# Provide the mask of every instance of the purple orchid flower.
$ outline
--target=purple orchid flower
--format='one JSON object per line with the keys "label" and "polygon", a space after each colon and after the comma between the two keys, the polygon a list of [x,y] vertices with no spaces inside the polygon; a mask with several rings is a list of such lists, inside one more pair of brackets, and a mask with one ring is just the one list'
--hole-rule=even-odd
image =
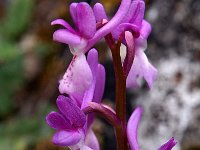
{"label": "purple orchid flower", "polygon": [[57,130],[52,139],[52,141],[55,145],[62,146],[68,146],[70,149],[75,150],[79,150],[77,149],[84,150],[99,150],[99,144],[97,139],[91,128],[87,129],[86,130],[85,125],[87,122],[86,117],[82,110],[77,106],[73,100],[67,97],[60,95],[57,99],[57,107],[59,108],[59,112],[52,112],[47,115],[46,120],[47,124],[54,129]]}
{"label": "purple orchid flower", "polygon": [[123,18],[126,14],[131,3],[131,0],[122,0],[121,4],[117,12],[113,18],[103,27],[98,30],[96,30],[96,22],[95,15],[92,9],[88,4],[84,2],[78,3],[72,3],[70,6],[70,13],[73,19],[76,29],[73,29],[68,23],[61,19],[58,19],[52,22],[51,25],[61,25],[66,29],[60,29],[54,32],[53,39],[56,41],[63,43],[68,44],[72,53],[75,54],[84,53],[86,52],[98,41],[113,30],[120,24]]}
{"label": "purple orchid flower", "polygon": [[[138,107],[134,110],[134,111],[129,119],[127,126],[127,136],[128,140],[131,150],[139,150],[139,146],[137,138],[137,130],[138,126],[142,113],[142,108]],[[175,146],[177,142],[175,141],[173,137],[169,140],[169,141],[161,146],[158,150],[170,150]]]}
{"label": "purple orchid flower", "polygon": [[[144,17],[145,4],[143,0],[134,0],[131,4],[128,11],[127,15],[124,17],[122,21],[112,33],[113,36],[115,40],[118,40],[124,33],[124,38],[123,42],[127,47],[127,56],[125,60],[123,66],[124,64],[125,72],[128,74],[126,83],[128,88],[132,87],[136,87],[138,86],[138,82],[137,81],[138,77],[144,77],[144,78],[148,84],[148,85],[151,89],[153,82],[156,78],[157,74],[157,71],[155,67],[150,64],[144,52],[144,51],[147,47],[147,39],[151,31],[151,26],[147,21],[143,19]],[[94,6],[96,20],[100,22],[103,20],[107,20],[107,17],[103,6],[99,3]]]}
{"label": "purple orchid flower", "polygon": [[[66,72],[63,77],[63,78],[60,82],[59,89],[61,94],[68,94],[70,98],[67,98],[69,102],[72,106],[70,107],[75,107],[76,105],[77,112],[79,112],[83,109],[88,106],[88,102],[93,102],[100,103],[103,95],[105,82],[105,71],[104,67],[100,64],[98,62],[98,52],[94,49],[93,49],[88,52],[87,60],[84,54],[78,55],[79,56],[74,56]],[[75,149],[76,150],[80,147],[83,147],[84,144],[86,148],[90,147],[90,148],[95,150],[99,150],[99,144],[95,135],[91,129],[90,127],[94,119],[94,118],[93,114],[88,114],[90,115],[85,116],[85,120],[84,124],[81,129],[74,128],[82,134],[82,138],[74,146],[70,146],[71,149]],[[59,139],[60,138],[55,137],[55,139],[57,138],[59,141]],[[56,144],[55,140],[53,140],[54,143]],[[71,117],[70,113],[68,117]],[[66,145],[64,146],[68,146],[70,145]],[[48,121],[47,122],[49,125]]]}

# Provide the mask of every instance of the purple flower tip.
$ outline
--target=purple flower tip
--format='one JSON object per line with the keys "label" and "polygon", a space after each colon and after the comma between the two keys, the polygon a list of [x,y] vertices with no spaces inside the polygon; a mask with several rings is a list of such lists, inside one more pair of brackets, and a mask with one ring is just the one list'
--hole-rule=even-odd
{"label": "purple flower tip", "polygon": [[177,140],[176,142],[173,136],[169,141],[162,145],[158,150],[170,150],[177,144]]}

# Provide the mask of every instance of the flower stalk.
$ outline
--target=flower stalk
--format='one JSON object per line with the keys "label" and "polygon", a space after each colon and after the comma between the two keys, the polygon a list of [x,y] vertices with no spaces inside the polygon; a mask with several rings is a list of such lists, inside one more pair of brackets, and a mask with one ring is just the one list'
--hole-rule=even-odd
{"label": "flower stalk", "polygon": [[121,123],[121,125],[116,128],[116,132],[117,144],[119,150],[126,150],[128,149],[127,145],[126,126],[126,77],[124,73],[121,61],[120,53],[121,39],[119,39],[117,43],[115,43],[111,34],[110,34],[105,37],[107,43],[111,50],[113,61],[114,68],[115,74],[115,78],[116,86],[115,84],[116,89],[115,93],[116,109],[116,114],[119,119],[120,119]]}

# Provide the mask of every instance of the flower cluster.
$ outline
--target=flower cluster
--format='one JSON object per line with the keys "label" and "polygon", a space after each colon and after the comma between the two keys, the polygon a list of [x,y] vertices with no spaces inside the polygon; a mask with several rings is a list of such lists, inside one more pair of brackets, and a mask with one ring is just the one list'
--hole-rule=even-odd
{"label": "flower cluster", "polygon": [[[70,4],[70,13],[74,22],[75,28],[72,28],[68,23],[61,19],[57,19],[50,24],[55,25],[60,25],[64,27],[63,29],[56,30],[53,35],[53,40],[63,43],[68,44],[73,56],[72,60],[63,77],[59,82],[59,91],[61,95],[59,95],[56,102],[59,110],[58,112],[50,112],[45,119],[48,125],[57,131],[52,139],[53,143],[59,146],[66,146],[73,150],[99,150],[100,148],[97,138],[91,128],[91,125],[94,119],[94,113],[97,112],[113,124],[116,129],[116,134],[123,135],[121,138],[128,139],[127,143],[121,144],[119,143],[123,141],[118,141],[118,148],[125,149],[128,144],[131,150],[139,150],[139,147],[137,139],[137,129],[142,113],[142,108],[138,107],[135,109],[128,121],[127,126],[121,116],[125,116],[124,111],[125,106],[121,107],[123,110],[115,111],[101,103],[104,91],[105,79],[105,69],[98,61],[98,53],[96,49],[91,49],[100,39],[105,38],[108,45],[112,50],[113,54],[113,61],[117,60],[120,45],[123,44],[127,47],[125,60],[121,63],[116,63],[115,67],[119,69],[116,73],[121,74],[124,80],[119,79],[119,85],[116,85],[118,89],[124,87],[118,87],[125,84],[125,88],[129,88],[138,87],[138,79],[143,77],[146,81],[149,87],[152,88],[153,82],[156,78],[157,72],[156,68],[150,64],[144,52],[147,47],[147,39],[151,31],[151,26],[144,18],[145,4],[143,0],[122,0],[120,7],[112,19],[108,19],[106,13],[102,4],[96,3],[92,9],[86,2],[74,3]],[[159,150],[170,150],[175,146],[176,142],[172,137],[168,142],[160,147]],[[118,96],[116,99],[120,105],[120,99],[125,100]],[[86,52],[88,53],[86,58]]]}

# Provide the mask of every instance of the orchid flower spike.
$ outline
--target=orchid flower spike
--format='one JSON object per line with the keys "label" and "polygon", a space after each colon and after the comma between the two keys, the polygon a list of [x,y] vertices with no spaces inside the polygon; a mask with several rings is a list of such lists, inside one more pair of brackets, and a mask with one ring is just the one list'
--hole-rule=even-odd
{"label": "orchid flower spike", "polygon": [[85,130],[84,125],[85,127],[86,121],[86,117],[82,110],[76,105],[74,101],[67,97],[60,95],[57,99],[57,107],[59,108],[59,112],[54,112],[54,111],[50,113],[46,116],[46,121],[49,126],[57,131],[54,135],[52,139],[52,141],[55,145],[62,146],[67,146],[71,148],[69,149],[76,150],[78,149],[83,150],[99,150],[99,145],[97,140],[96,137],[91,129]]}
{"label": "orchid flower spike", "polygon": [[[139,150],[139,146],[137,138],[137,131],[139,123],[142,113],[142,109],[141,107],[137,107],[134,111],[129,119],[127,126],[127,136],[130,147],[131,150]],[[175,146],[177,142],[175,141],[173,137],[168,141],[168,142],[164,144],[159,148],[157,149],[160,150],[170,150]]]}
{"label": "orchid flower spike", "polygon": [[95,15],[91,7],[85,2],[76,3],[72,3],[70,6],[70,13],[74,22],[76,29],[73,29],[68,23],[61,19],[58,19],[52,22],[51,25],[61,25],[65,28],[64,29],[60,29],[54,32],[53,37],[54,40],[63,43],[68,44],[70,49],[72,53],[77,55],[78,54],[87,52],[90,48],[94,46],[96,42],[97,42],[102,38],[112,31],[119,25],[126,14],[131,3],[131,0],[122,0],[121,4],[117,12],[113,18],[103,27],[98,30],[96,30],[96,22]]}

